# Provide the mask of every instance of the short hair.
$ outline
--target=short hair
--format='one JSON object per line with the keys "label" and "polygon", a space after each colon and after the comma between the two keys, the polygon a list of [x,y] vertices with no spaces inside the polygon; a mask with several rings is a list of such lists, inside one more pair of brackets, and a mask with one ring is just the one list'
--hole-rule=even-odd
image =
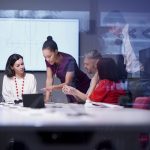
{"label": "short hair", "polygon": [[86,53],[84,57],[86,58],[97,59],[101,59],[102,58],[101,53],[97,50],[95,49],[91,49],[93,50],[90,50]]}
{"label": "short hair", "polygon": [[44,43],[42,47],[42,50],[47,49],[48,49],[54,52],[59,49],[58,48],[58,47],[55,41],[53,40],[52,36],[48,36],[46,41]]}
{"label": "short hair", "polygon": [[101,58],[97,64],[98,73],[101,80],[106,79],[116,82],[120,81],[119,80],[118,71],[119,73],[118,68],[118,67],[114,60],[111,58],[102,58],[102,60]]}
{"label": "short hair", "polygon": [[5,69],[5,73],[7,76],[8,77],[13,77],[15,74],[14,70],[12,68],[17,60],[21,59],[19,58],[23,59],[23,57],[21,55],[17,54],[14,54],[10,55],[7,61]]}

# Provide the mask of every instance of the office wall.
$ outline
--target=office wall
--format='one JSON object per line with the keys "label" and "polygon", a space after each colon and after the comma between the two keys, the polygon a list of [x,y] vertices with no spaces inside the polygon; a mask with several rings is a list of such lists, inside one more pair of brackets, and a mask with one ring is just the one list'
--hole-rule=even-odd
{"label": "office wall", "polygon": [[[54,12],[54,17],[69,18],[75,18],[80,20],[80,25],[79,44],[80,42],[79,49],[79,54],[80,54],[79,58],[80,64],[79,64],[81,69],[84,70],[82,65],[83,61],[83,57],[82,57],[87,50],[95,48],[101,50],[101,45],[98,40],[99,28],[98,28],[100,20],[100,13],[101,11],[105,11],[118,10],[128,12],[149,12],[149,0],[138,0],[134,1],[128,0],[96,0],[41,0],[10,0],[12,1],[6,0],[1,0],[0,3],[0,10],[32,10],[49,10]],[[37,79],[38,83],[38,91],[40,91],[40,88],[44,86],[45,82],[45,72],[36,72],[34,73]],[[0,75],[0,92],[1,90],[3,72],[1,72]],[[58,94],[56,94],[56,98],[61,96],[61,92]],[[63,16],[63,12],[68,12],[68,15]],[[57,79],[56,82],[60,82]],[[58,49],[61,51],[61,48]]]}

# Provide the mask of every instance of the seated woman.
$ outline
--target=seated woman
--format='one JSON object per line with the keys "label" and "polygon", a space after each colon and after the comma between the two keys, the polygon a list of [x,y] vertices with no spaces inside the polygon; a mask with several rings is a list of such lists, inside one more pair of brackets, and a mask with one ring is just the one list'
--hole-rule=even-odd
{"label": "seated woman", "polygon": [[2,93],[3,98],[5,102],[9,102],[13,103],[16,102],[21,102],[22,98],[22,94],[27,94],[36,93],[36,84],[37,86],[36,80],[33,74],[25,73],[25,68],[23,58],[21,55],[17,54],[12,54],[8,59],[6,64],[5,73],[3,80]]}
{"label": "seated woman", "polygon": [[100,102],[114,104],[118,104],[118,100],[120,96],[122,96],[126,94],[122,87],[122,85],[120,81],[119,82],[118,70],[117,66],[113,59],[111,58],[101,58],[97,65],[98,73],[100,80],[99,82],[89,97],[89,100],[96,102]]}

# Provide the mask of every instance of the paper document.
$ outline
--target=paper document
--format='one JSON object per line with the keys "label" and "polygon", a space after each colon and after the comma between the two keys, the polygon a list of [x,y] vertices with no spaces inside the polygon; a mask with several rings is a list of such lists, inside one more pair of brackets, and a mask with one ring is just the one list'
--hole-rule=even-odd
{"label": "paper document", "polygon": [[116,104],[111,104],[99,102],[94,102],[90,100],[86,100],[85,107],[94,107],[107,108],[123,108],[123,106],[115,105]]}

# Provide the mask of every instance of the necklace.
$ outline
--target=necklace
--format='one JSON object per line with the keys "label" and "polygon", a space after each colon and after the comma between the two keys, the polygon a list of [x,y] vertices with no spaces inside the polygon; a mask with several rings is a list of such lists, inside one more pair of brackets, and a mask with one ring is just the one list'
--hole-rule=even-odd
{"label": "necklace", "polygon": [[[14,78],[16,90],[16,94],[18,99],[19,99],[19,93],[18,84],[15,76]],[[22,82],[21,89],[21,96],[24,92],[24,77]]]}

